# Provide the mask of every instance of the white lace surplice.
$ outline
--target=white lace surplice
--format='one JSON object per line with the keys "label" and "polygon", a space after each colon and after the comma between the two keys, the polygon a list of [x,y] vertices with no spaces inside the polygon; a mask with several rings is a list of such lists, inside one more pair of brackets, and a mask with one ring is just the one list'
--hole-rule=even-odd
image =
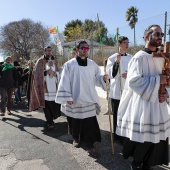
{"label": "white lace surplice", "polygon": [[[61,78],[56,96],[55,102],[58,103],[62,104],[62,106],[61,111],[70,117],[82,119],[94,116],[100,112],[100,106],[98,97],[97,93],[95,89],[95,85],[105,88],[105,84],[103,80],[103,76],[101,74],[100,68],[98,67],[96,63],[89,59],[87,59],[87,66],[83,67],[78,65],[77,60],[74,58],[65,63],[64,66],[62,73]],[[68,106],[67,101],[73,101],[74,103],[73,105],[69,105]]]}
{"label": "white lace surplice", "polygon": [[158,97],[158,92],[160,85],[160,78],[159,74],[161,74],[162,68],[162,59],[153,58],[152,55],[148,54],[143,51],[139,51],[132,59],[129,64],[128,72],[128,76],[126,81],[125,86],[120,103],[118,111],[118,117],[116,133],[119,135],[124,136],[130,138],[130,140],[140,142],[142,143],[146,141],[148,142],[157,143],[161,140],[166,140],[166,138],[170,136],[170,127],[169,114],[170,110],[166,102],[160,103]]}

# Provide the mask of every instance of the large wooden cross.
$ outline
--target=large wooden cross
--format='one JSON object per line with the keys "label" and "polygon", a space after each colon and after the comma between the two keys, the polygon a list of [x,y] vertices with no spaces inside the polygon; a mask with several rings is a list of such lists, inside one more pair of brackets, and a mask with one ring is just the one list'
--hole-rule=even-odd
{"label": "large wooden cross", "polygon": [[164,58],[164,62],[162,70],[162,74],[167,75],[169,76],[169,79],[167,79],[167,84],[161,84],[160,86],[159,93],[161,94],[165,93],[166,89],[165,90],[165,86],[170,87],[170,46],[170,42],[165,42],[164,47],[164,52],[153,53],[153,55],[152,53],[153,57],[160,57]]}

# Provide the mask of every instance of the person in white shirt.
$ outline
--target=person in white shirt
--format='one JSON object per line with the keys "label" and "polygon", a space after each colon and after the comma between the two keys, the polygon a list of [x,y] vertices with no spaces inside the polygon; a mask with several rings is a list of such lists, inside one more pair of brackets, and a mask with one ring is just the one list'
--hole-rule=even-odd
{"label": "person in white shirt", "polygon": [[87,57],[89,49],[89,46],[86,41],[80,41],[77,47],[79,54],[76,58],[73,58],[64,64],[59,85],[58,90],[55,101],[62,104],[61,110],[67,117],[68,122],[71,134],[73,138],[73,144],[75,147],[79,147],[81,142],[85,142],[87,145],[87,149],[90,155],[94,157],[100,156],[94,147],[94,142],[101,142],[101,135],[99,127],[97,120],[96,114],[98,115],[100,112],[100,108],[99,99],[95,87],[96,85],[101,87],[105,90],[105,80],[107,79],[107,75],[101,75],[101,71],[98,65],[92,60]]}
{"label": "person in white shirt", "polygon": [[114,139],[115,141],[123,143],[123,141],[124,139],[116,134],[117,118],[117,112],[121,96],[124,86],[126,78],[128,68],[128,64],[130,60],[132,57],[133,56],[125,52],[128,50],[129,46],[129,40],[128,38],[124,36],[120,36],[118,39],[119,53],[116,53],[109,57],[107,61],[106,71],[109,76],[110,82],[110,88],[109,97],[111,98],[111,102],[113,115],[113,121],[114,135]]}

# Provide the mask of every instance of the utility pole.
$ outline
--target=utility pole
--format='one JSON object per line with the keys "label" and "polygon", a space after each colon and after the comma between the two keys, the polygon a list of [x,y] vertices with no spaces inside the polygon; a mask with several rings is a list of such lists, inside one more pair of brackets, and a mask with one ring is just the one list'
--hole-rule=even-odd
{"label": "utility pole", "polygon": [[169,41],[170,43],[170,25],[166,25],[169,26],[169,29],[167,35],[169,35]]}
{"label": "utility pole", "polygon": [[165,12],[165,16],[164,29],[164,45],[166,41],[166,32],[167,20],[167,11]]}

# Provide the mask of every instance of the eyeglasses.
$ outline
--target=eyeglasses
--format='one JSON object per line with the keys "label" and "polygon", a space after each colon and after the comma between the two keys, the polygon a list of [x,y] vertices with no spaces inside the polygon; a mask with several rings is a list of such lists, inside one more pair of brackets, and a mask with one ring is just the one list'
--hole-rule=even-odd
{"label": "eyeglasses", "polygon": [[91,50],[90,49],[89,47],[80,47],[79,49],[87,51]]}
{"label": "eyeglasses", "polygon": [[159,37],[159,36],[164,37],[164,33],[156,32],[154,32],[153,35]]}
{"label": "eyeglasses", "polygon": [[129,44],[131,42],[121,42],[124,44]]}

